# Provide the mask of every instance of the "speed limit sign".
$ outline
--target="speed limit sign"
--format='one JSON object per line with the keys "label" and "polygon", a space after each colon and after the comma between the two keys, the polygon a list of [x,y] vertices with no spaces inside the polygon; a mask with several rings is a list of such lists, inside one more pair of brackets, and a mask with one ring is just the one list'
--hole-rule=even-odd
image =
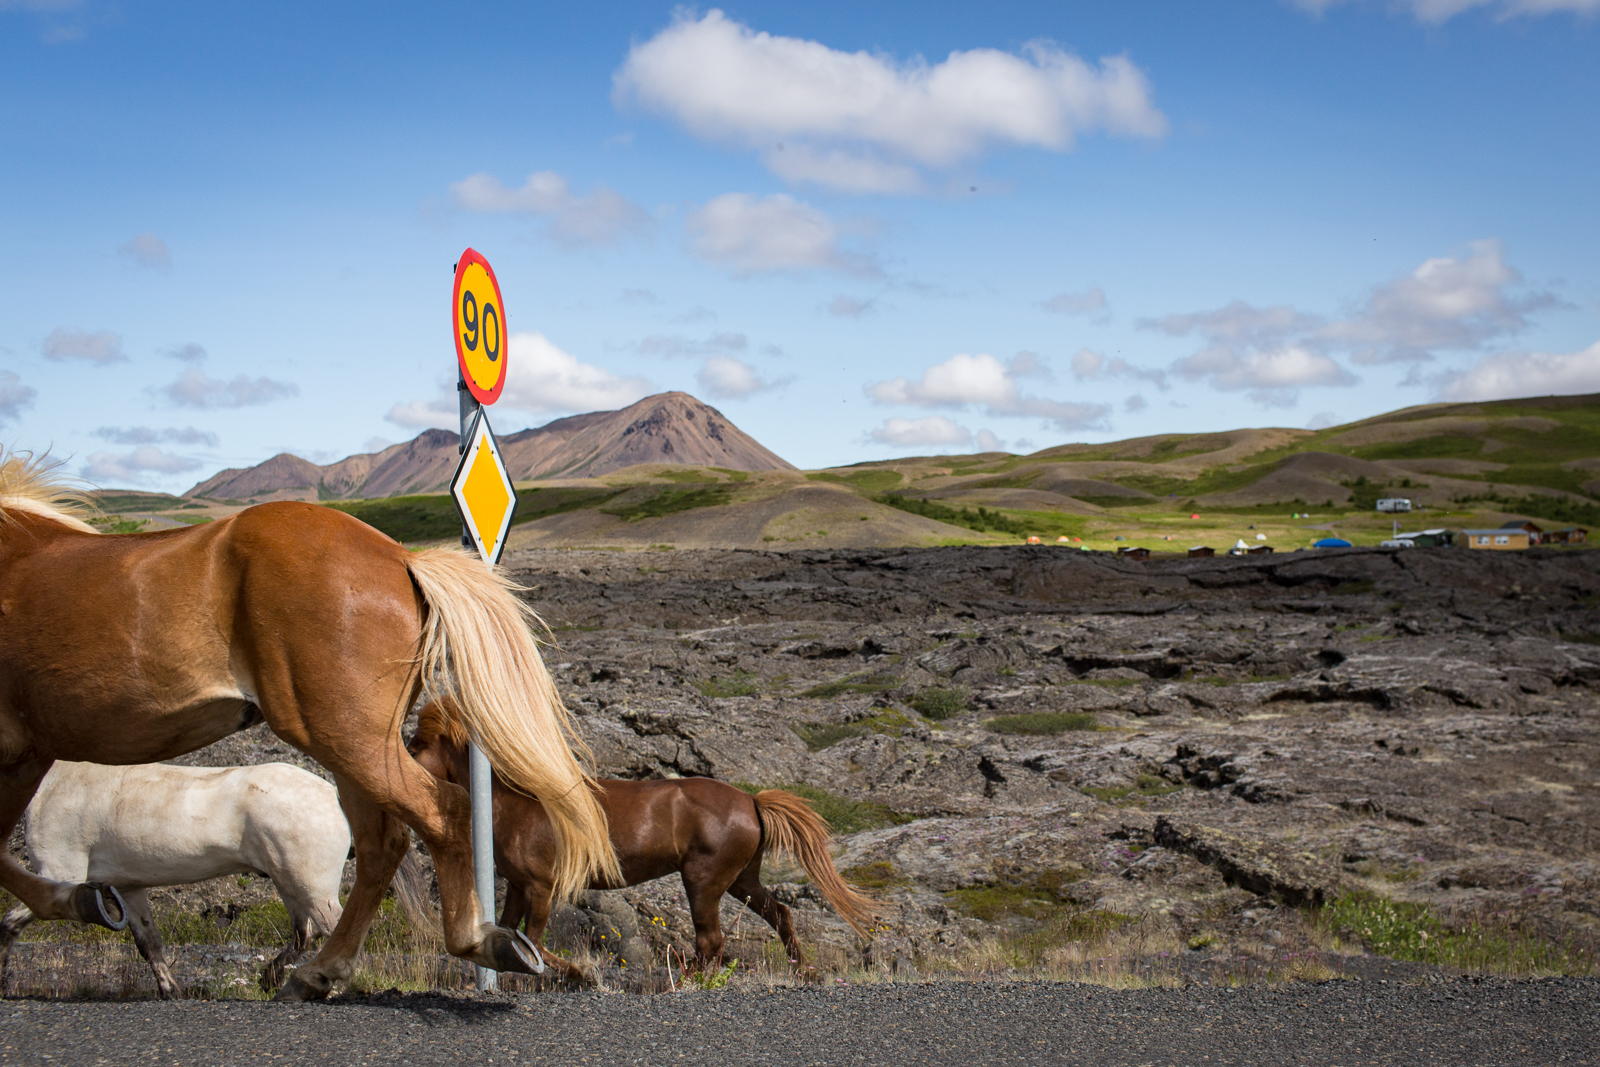
{"label": "speed limit sign", "polygon": [[456,264],[453,291],[453,319],[456,351],[463,380],[471,394],[480,404],[491,405],[498,399],[506,379],[506,336],[504,307],[497,279],[487,259],[469,247]]}

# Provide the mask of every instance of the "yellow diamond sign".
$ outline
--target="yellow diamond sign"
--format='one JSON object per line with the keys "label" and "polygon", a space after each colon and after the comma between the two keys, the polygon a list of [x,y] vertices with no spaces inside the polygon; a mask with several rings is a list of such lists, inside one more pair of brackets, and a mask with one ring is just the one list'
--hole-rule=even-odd
{"label": "yellow diamond sign", "polygon": [[489,425],[486,411],[480,408],[468,433],[467,445],[451,483],[451,490],[467,530],[485,562],[491,569],[499,561],[516,508],[516,494]]}

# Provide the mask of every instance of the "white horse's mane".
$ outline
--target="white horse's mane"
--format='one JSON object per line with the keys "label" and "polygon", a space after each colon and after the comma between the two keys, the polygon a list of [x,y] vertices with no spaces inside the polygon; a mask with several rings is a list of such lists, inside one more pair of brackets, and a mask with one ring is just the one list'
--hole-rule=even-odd
{"label": "white horse's mane", "polygon": [[46,455],[12,451],[0,453],[0,526],[14,521],[14,512],[25,512],[57,522],[74,529],[95,533],[99,532],[79,515],[94,511],[88,491],[58,473],[62,462],[49,460]]}

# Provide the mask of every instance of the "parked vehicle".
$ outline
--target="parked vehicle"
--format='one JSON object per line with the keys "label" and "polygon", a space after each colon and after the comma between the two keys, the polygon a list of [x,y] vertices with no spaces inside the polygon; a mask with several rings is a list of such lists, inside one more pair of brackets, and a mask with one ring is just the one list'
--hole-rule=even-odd
{"label": "parked vehicle", "polygon": [[1385,498],[1377,500],[1376,509],[1380,512],[1388,512],[1395,513],[1410,512],[1412,508],[1412,500],[1405,498]]}

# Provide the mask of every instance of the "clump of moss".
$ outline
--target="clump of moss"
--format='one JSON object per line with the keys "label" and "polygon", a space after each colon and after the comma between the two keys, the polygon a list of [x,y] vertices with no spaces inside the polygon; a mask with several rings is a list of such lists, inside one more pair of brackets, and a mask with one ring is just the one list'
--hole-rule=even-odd
{"label": "clump of moss", "polygon": [[1184,786],[1151,774],[1139,774],[1134,785],[1125,787],[1081,787],[1080,791],[1103,801],[1112,802],[1132,796],[1140,798],[1158,797],[1182,790]]}
{"label": "clump of moss", "polygon": [[696,684],[703,695],[714,698],[721,698],[751,696],[760,692],[760,676],[751,672],[743,671],[735,671],[732,676],[724,678],[720,677],[706,679]]}
{"label": "clump of moss", "polygon": [[875,716],[854,722],[839,724],[792,724],[791,729],[806,742],[810,751],[819,751],[846,739],[875,733],[898,737],[902,735],[905,729],[913,725],[913,721],[902,712],[888,707]]}
{"label": "clump of moss", "polygon": [[925,718],[935,721],[941,721],[959,714],[967,709],[970,693],[965,687],[930,687],[918,691],[911,701],[909,705]]}
{"label": "clump of moss", "polygon": [[909,884],[910,880],[898,871],[890,861],[879,861],[846,869],[840,872],[845,879],[856,886],[867,889],[884,889]]}
{"label": "clump of moss", "polygon": [[986,727],[995,733],[1017,735],[1053,735],[1068,731],[1096,731],[1102,729],[1094,714],[1085,712],[1039,712],[1002,716],[987,721]]}
{"label": "clump of moss", "polygon": [[899,678],[896,674],[877,673],[852,675],[839,680],[814,686],[800,693],[801,697],[820,698],[829,698],[849,694],[867,694],[891,691],[899,686]]}

